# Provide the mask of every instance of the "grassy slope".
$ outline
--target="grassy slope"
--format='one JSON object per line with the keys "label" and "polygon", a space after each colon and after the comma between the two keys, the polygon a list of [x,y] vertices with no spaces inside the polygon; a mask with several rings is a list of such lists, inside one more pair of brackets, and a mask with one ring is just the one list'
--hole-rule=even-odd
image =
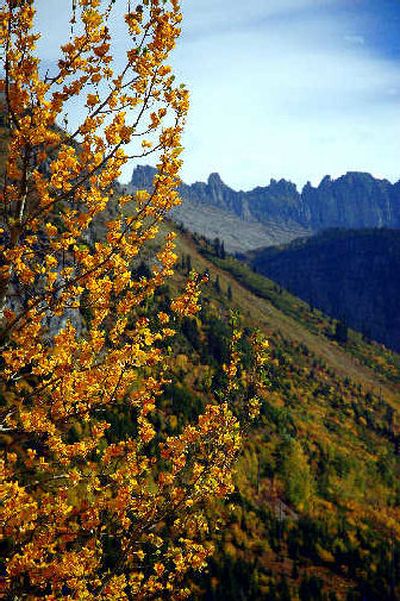
{"label": "grassy slope", "polygon": [[[400,513],[398,410],[400,406],[399,357],[379,345],[369,345],[355,332],[350,333],[349,342],[343,347],[332,339],[333,323],[317,311],[311,311],[307,305],[232,258],[217,259],[204,242],[180,233],[177,243],[178,255],[190,255],[193,267],[200,271],[209,271],[213,283],[218,274],[221,293],[212,284],[203,292],[207,303],[218,316],[225,317],[231,307],[239,309],[245,326],[257,326],[267,334],[271,342],[270,385],[259,425],[250,436],[238,471],[238,504],[233,513],[227,513],[228,525],[217,538],[219,552],[211,570],[211,577],[199,590],[207,590],[207,599],[276,599],[361,599],[366,587],[370,592],[366,599],[390,599],[393,592],[388,574],[395,562],[389,554],[398,549]],[[192,376],[206,369],[195,353],[188,353],[189,358],[181,372],[182,385],[196,394],[202,394]],[[296,478],[309,484],[309,492],[302,488]],[[234,299],[229,302],[226,292],[230,285]],[[184,275],[178,272],[177,279],[183,281]],[[301,449],[292,446],[297,440]]]}
{"label": "grassy slope", "polygon": [[312,352],[342,377],[348,377],[368,390],[377,394],[382,394],[387,401],[400,409],[400,357],[381,345],[366,343],[358,333],[350,332],[349,341],[344,348],[329,336],[333,330],[331,321],[318,310],[311,311],[306,303],[288,293],[268,279],[252,272],[248,266],[230,257],[224,260],[216,258],[211,252],[206,252],[188,235],[178,237],[177,252],[182,255],[190,254],[194,268],[200,271],[208,271],[216,277],[218,273],[222,289],[226,290],[229,284],[233,292],[233,306],[241,310],[246,324],[259,327],[268,334],[272,332],[279,333],[292,342],[305,344]]}

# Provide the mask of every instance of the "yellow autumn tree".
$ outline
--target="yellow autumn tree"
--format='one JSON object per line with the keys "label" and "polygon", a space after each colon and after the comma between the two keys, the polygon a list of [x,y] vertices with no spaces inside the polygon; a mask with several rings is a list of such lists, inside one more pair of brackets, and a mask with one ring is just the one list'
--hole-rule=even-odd
{"label": "yellow autumn tree", "polygon": [[[195,424],[189,425],[176,436],[161,440],[155,430],[153,418],[166,377],[168,338],[173,335],[168,314],[146,315],[145,303],[171,274],[175,260],[173,236],[168,234],[151,263],[151,276],[134,278],[132,266],[146,243],[154,239],[167,212],[177,204],[182,131],[188,107],[188,91],[176,83],[167,61],[180,32],[181,13],[178,0],[145,0],[125,3],[124,25],[131,42],[123,67],[117,70],[109,24],[123,0],[74,0],[72,8],[72,34],[62,48],[56,71],[44,73],[36,52],[35,0],[0,0],[1,88],[8,142],[1,191],[0,341],[1,345],[0,418],[0,529],[2,556],[0,562],[0,595],[6,599],[181,599],[189,593],[180,583],[187,572],[203,568],[212,549],[207,540],[207,526],[203,512],[209,500],[232,491],[232,469],[241,445],[241,426],[229,405],[228,397],[241,396],[245,378],[227,387],[227,397],[211,402]],[[152,193],[141,189],[131,196],[119,193],[116,182],[124,165],[156,151],[157,169]],[[198,309],[198,278],[193,275],[180,296],[172,301],[171,313],[188,316]],[[117,441],[106,418],[112,411],[131,416],[132,432]],[[74,131],[59,128],[66,111],[77,99],[84,107],[81,121]],[[228,380],[236,377],[238,354],[233,347],[232,362],[226,368]],[[258,411],[254,398],[247,409],[252,416]]]}

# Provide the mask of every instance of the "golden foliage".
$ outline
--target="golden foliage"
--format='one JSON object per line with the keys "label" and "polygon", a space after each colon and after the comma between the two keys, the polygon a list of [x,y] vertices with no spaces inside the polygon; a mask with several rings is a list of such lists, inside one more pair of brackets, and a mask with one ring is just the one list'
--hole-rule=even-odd
{"label": "golden foliage", "polygon": [[[161,441],[153,422],[165,378],[169,315],[161,311],[156,321],[143,313],[143,304],[170,275],[176,258],[171,234],[155,258],[150,277],[133,278],[132,264],[146,243],[154,239],[167,211],[177,204],[182,131],[188,107],[188,91],[177,84],[166,61],[180,32],[181,13],[178,0],[145,0],[125,15],[126,30],[132,41],[122,70],[115,71],[109,25],[116,3],[97,0],[75,0],[72,20],[77,32],[62,47],[56,73],[43,75],[35,49],[39,36],[34,29],[34,1],[0,1],[0,37],[5,57],[1,88],[5,98],[9,128],[9,150],[1,193],[2,210],[0,294],[2,359],[0,434],[2,439],[0,527],[6,552],[2,593],[9,598],[122,599],[185,598],[189,591],[176,585],[189,570],[201,570],[211,552],[203,509],[209,498],[226,496],[232,489],[232,467],[240,450],[241,428],[226,400],[208,406],[195,425],[189,425],[178,435]],[[114,184],[128,160],[141,158],[154,151],[159,154],[153,192],[139,191],[132,196],[117,195]],[[198,277],[192,276],[172,307],[180,315],[194,314],[198,307]],[[86,111],[76,131],[68,133],[56,127],[71,100],[83,97]],[[108,417],[113,410],[130,417],[135,425],[127,437],[115,438]],[[101,240],[94,237],[96,220],[106,221],[106,235]],[[255,415],[258,404],[253,400],[249,411]],[[123,209],[128,204],[133,207],[128,216]]]}

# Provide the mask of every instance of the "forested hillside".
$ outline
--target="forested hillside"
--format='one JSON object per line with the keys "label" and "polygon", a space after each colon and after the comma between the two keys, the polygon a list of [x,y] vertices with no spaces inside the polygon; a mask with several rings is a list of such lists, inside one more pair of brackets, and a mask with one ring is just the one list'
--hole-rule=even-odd
{"label": "forested hillside", "polygon": [[[270,339],[270,360],[265,372],[265,391],[261,418],[248,437],[237,475],[237,491],[226,505],[216,505],[214,514],[221,517],[220,529],[214,535],[217,551],[208,571],[196,584],[195,598],[237,600],[358,600],[376,601],[397,599],[400,594],[397,583],[400,572],[399,488],[400,436],[398,416],[400,393],[400,357],[380,346],[367,344],[357,332],[349,331],[346,347],[335,340],[335,323],[262,276],[230,257],[221,258],[221,246],[180,234],[178,241],[181,264],[176,277],[178,282],[192,266],[210,274],[210,281],[203,294],[203,308],[198,318],[182,320],[174,345],[177,382],[167,388],[164,397],[170,413],[166,426],[174,431],[200,407],[221,379],[221,364],[227,360],[230,332],[228,324],[231,308],[240,312],[243,328],[260,327]],[[171,292],[164,290],[164,296],[156,301],[163,303]]]}
{"label": "forested hillside", "polygon": [[398,301],[400,294],[400,230],[377,229],[373,230],[331,230],[311,238],[294,242],[288,246],[279,248],[269,248],[257,252],[250,259],[255,268],[321,310],[364,334],[367,338],[376,340],[398,351],[400,350],[400,310]]}
{"label": "forested hillside", "polygon": [[[246,192],[231,190],[215,172],[205,182],[186,185],[180,181],[184,134],[189,108],[189,90],[179,80],[179,51],[170,59],[181,33],[182,13],[179,0],[108,1],[76,0],[52,17],[55,3],[0,1],[1,74],[0,79],[0,471],[0,598],[10,601],[392,601],[400,600],[400,354],[369,339],[374,336],[400,351],[399,284],[400,230],[335,231],[252,255],[254,266],[229,254],[314,235],[328,226],[347,228],[400,228],[400,185],[352,171],[335,180],[325,176],[317,188],[308,183],[300,193],[292,182],[282,179]],[[240,69],[235,71],[241,89],[260,89],[265,110],[260,68],[250,88],[240,84]],[[207,152],[213,150],[209,113],[205,132]],[[133,180],[124,187],[119,178],[135,165]],[[58,54],[54,45],[60,33],[66,36]],[[256,20],[279,23],[273,13]],[[272,280],[260,273],[276,265]],[[209,26],[210,11],[197,23]],[[299,286],[288,282],[294,268]],[[234,118],[241,128],[240,145],[247,126]],[[150,159],[158,168],[139,166]],[[326,317],[318,305],[337,317]],[[282,127],[275,109],[271,117]],[[296,289],[295,297],[283,285]]]}

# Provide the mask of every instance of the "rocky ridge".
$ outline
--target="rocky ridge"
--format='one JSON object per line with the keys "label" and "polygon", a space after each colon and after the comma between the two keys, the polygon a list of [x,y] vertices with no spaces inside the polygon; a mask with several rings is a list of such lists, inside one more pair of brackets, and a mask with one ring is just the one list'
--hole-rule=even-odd
{"label": "rocky ridge", "polygon": [[[355,229],[377,227],[400,228],[400,182],[393,184],[386,180],[377,179],[367,173],[349,172],[335,180],[327,175],[316,188],[308,182],[300,193],[293,182],[282,179],[278,181],[273,179],[264,187],[257,187],[247,192],[234,190],[225,184],[217,173],[212,173],[206,182],[199,182],[189,185],[182,183],[179,190],[183,200],[181,206],[173,210],[172,217],[193,232],[199,233],[211,239],[217,237],[224,240],[228,252],[243,252],[257,248],[287,243],[296,238],[309,236],[319,231],[332,227]],[[148,166],[137,166],[127,190],[151,189],[155,169]]]}

